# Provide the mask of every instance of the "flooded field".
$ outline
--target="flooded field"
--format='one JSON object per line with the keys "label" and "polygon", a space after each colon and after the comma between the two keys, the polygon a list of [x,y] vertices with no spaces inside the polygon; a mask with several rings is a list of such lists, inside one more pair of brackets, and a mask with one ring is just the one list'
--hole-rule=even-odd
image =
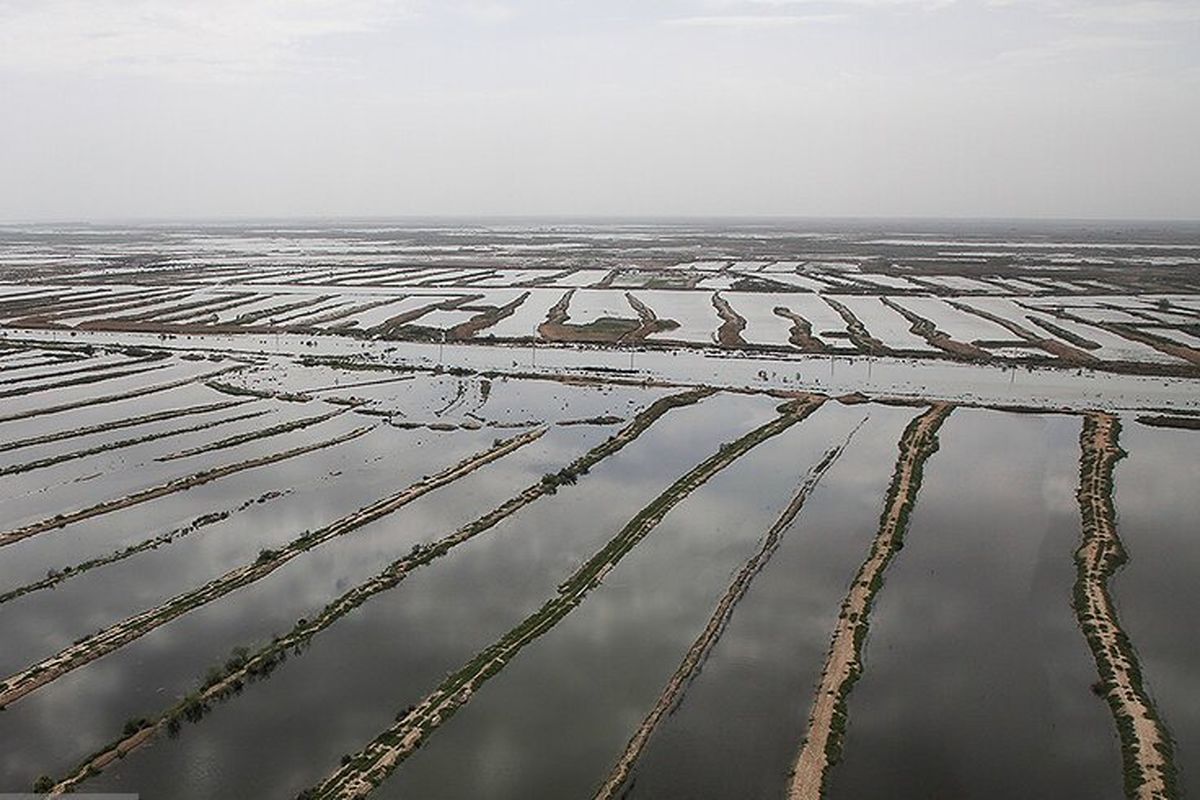
{"label": "flooded field", "polygon": [[148,798],[683,798],[1180,797],[1200,792],[1200,654],[1190,628],[1198,602],[1200,457],[1200,232],[1189,229],[979,231],[755,226],[733,231],[681,223],[673,226],[418,227],[0,228],[0,793],[129,792]]}

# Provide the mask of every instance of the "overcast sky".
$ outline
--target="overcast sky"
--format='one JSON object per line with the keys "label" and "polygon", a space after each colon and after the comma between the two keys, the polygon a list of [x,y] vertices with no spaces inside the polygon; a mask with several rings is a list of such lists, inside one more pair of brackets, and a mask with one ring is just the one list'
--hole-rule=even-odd
{"label": "overcast sky", "polygon": [[273,216],[491,214],[624,215],[962,216],[1200,218],[1200,0],[563,0],[542,2],[385,0],[0,0],[0,220]]}

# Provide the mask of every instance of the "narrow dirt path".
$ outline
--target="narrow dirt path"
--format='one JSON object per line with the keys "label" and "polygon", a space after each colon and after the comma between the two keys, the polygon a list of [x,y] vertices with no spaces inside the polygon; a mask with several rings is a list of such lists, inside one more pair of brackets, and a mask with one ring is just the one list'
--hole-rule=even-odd
{"label": "narrow dirt path", "polygon": [[860,319],[845,304],[823,294],[820,298],[840,315],[846,324],[852,343],[864,354],[874,356],[882,356],[890,354],[891,350],[878,339],[872,336]]}
{"label": "narrow dirt path", "polygon": [[245,368],[244,363],[236,366],[139,389],[107,395],[90,397],[80,400],[18,412],[0,416],[0,422],[6,422],[46,415],[124,400],[147,396],[177,388],[190,384],[208,381],[220,375]]}
{"label": "narrow dirt path", "polygon": [[250,442],[317,425],[345,413],[347,409],[343,408],[309,417],[302,418],[228,437],[202,445],[178,451],[155,458],[156,462],[164,462],[229,448]]}
{"label": "narrow dirt path", "polygon": [[932,321],[901,305],[885,295],[879,298],[883,304],[900,314],[911,324],[910,332],[924,339],[932,346],[963,360],[987,360],[991,358],[990,353],[970,343],[953,339],[946,333],[938,328]]}
{"label": "narrow dirt path", "polygon": [[44,468],[62,463],[158,440],[214,428],[219,426],[255,418],[271,413],[271,409],[263,409],[227,416],[218,419],[191,425],[101,444],[78,450],[62,452],[55,455],[28,462],[19,463],[0,468],[0,477]]}
{"label": "narrow dirt path", "polygon": [[233,463],[195,473],[84,508],[55,515],[0,534],[0,547],[11,545],[29,537],[41,534],[98,516],[114,512],[199,486],[243,471],[269,465],[311,452],[340,444],[367,433],[375,426],[367,425],[332,438],[278,452]]}
{"label": "narrow dirt path", "polygon": [[783,511],[768,531],[761,546],[735,575],[734,579],[719,601],[705,628],[688,651],[680,665],[668,682],[655,705],[631,738],[624,752],[594,796],[594,800],[612,800],[619,797],[638,759],[659,724],[675,707],[724,631],[738,602],[744,597],[754,578],[767,564],[781,543],[784,534],[793,523],[807,499],[820,480],[838,459],[858,428],[856,427],[842,444],[827,451],[824,457],[810,472]]}
{"label": "narrow dirt path", "polygon": [[1077,578],[1074,589],[1074,606],[1082,630],[1094,657],[1101,680],[1097,687],[1111,709],[1121,741],[1127,796],[1141,800],[1161,800],[1178,797],[1170,739],[1142,682],[1139,664],[1131,642],[1122,630],[1108,588],[1108,581],[1128,558],[1116,529],[1116,515],[1112,500],[1114,465],[1124,454],[1118,445],[1120,422],[1113,414],[1097,412],[1086,414],[1081,434],[1080,485],[1077,496],[1082,518],[1082,543],[1076,553]]}
{"label": "narrow dirt path", "polygon": [[0,442],[0,453],[16,449],[58,441],[145,424],[196,414],[200,414],[227,409],[253,401],[249,399],[239,399],[171,409],[88,426],[79,427],[63,431]]}
{"label": "narrow dirt path", "polygon": [[736,440],[721,446],[719,451],[689,471],[631,519],[615,537],[559,586],[559,591],[538,610],[457,671],[417,705],[324,780],[301,795],[309,800],[364,798],[454,712],[469,701],[474,692],[506,666],[527,645],[550,630],[593,590],[616,564],[657,526],[667,512],[708,480],[761,442],[780,434],[818,408],[824,398],[806,396],[784,405],[782,415]]}
{"label": "narrow dirt path", "polygon": [[317,616],[301,620],[291,631],[253,652],[248,652],[218,669],[219,676],[161,713],[142,730],[122,736],[97,752],[56,785],[53,796],[71,791],[115,760],[151,740],[156,733],[176,728],[180,719],[199,720],[213,702],[230,697],[256,676],[266,675],[292,651],[307,644],[316,636],[375,595],[396,587],[413,571],[448,553],[452,548],[491,529],[500,522],[542,497],[556,493],[559,484],[572,483],[602,460],[614,454],[636,439],[670,410],[699,402],[715,392],[708,389],[696,389],[659,399],[642,411],[623,429],[570,463],[548,480],[544,478],[472,522],[429,544],[416,548],[406,556],[393,562],[373,578],[352,588],[331,602]]}
{"label": "narrow dirt path", "polygon": [[[318,530],[305,533],[278,550],[264,550],[254,562],[235,568],[201,586],[102,630],[0,682],[0,707],[9,705],[44,685],[125,645],[178,617],[265,577],[299,555],[337,537],[347,534],[398,509],[425,494],[443,486],[541,437],[547,429],[541,428],[512,438],[413,484],[398,493],[383,498]],[[371,428],[367,427],[346,436],[360,435]]]}
{"label": "narrow dirt path", "polygon": [[1067,343],[1039,335],[1017,322],[960,301],[946,300],[947,304],[960,311],[982,318],[1007,329],[1023,340],[1035,345],[1047,353],[1059,359],[1064,363],[1073,366],[1091,366],[1100,360],[1086,351]]}
{"label": "narrow dirt path", "polygon": [[937,432],[953,408],[949,404],[936,404],[909,424],[899,442],[899,455],[888,492],[878,531],[866,560],[859,569],[843,602],[826,661],[810,713],[806,736],[797,758],[787,791],[787,800],[818,800],[823,794],[829,768],[839,760],[847,717],[846,700],[863,669],[862,654],[874,597],[882,586],[884,571],[902,544],[921,480],[925,461],[938,449]]}
{"label": "narrow dirt path", "polygon": [[35,591],[52,588],[64,582],[82,575],[92,570],[116,563],[145,551],[168,545],[181,538],[258,505],[262,505],[291,494],[293,489],[267,491],[257,497],[248,499],[235,506],[218,511],[210,511],[195,518],[187,524],[167,531],[110,553],[56,570],[51,570],[45,578],[8,590],[0,595],[0,604],[4,603]]}

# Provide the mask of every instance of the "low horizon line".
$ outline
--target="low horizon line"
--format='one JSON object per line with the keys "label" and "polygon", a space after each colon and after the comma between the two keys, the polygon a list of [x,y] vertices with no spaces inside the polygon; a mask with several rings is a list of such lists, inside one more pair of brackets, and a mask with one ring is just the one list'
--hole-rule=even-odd
{"label": "low horizon line", "polygon": [[455,213],[430,213],[426,214],[344,214],[139,216],[87,217],[44,217],[0,219],[0,227],[31,225],[71,225],[105,227],[119,225],[153,226],[162,225],[223,225],[244,223],[319,222],[416,222],[439,221],[472,222],[497,221],[584,222],[616,223],[641,222],[726,222],[751,223],[782,222],[904,222],[1052,223],[1167,224],[1200,224],[1200,217],[1009,216],[987,215],[823,215],[801,214],[645,214]]}

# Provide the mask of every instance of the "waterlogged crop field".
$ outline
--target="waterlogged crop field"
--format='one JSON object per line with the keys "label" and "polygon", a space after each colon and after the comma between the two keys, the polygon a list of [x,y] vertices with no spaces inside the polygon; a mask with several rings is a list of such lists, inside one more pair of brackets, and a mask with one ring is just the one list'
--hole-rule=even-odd
{"label": "waterlogged crop field", "polygon": [[1193,486],[1200,485],[1199,236],[1188,229],[999,231],[661,227],[362,227],[0,230],[0,792],[127,792],[147,798],[534,798],[1182,797],[1200,790],[1200,655],[1193,632],[1200,551]]}

